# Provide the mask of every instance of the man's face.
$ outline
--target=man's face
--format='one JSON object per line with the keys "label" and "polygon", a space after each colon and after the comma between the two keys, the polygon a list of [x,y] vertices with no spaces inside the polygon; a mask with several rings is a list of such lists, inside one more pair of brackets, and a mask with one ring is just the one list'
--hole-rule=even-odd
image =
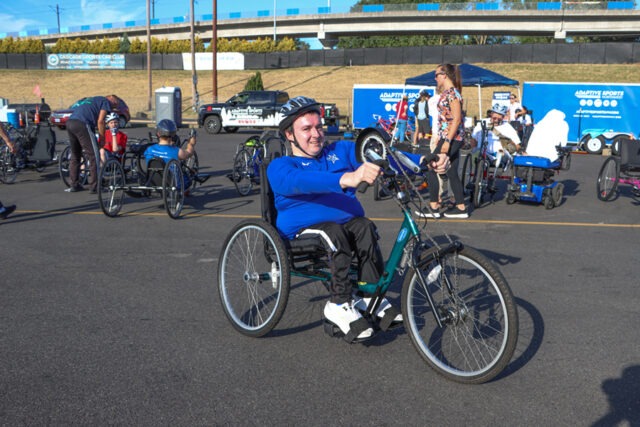
{"label": "man's face", "polygon": [[490,117],[492,125],[497,126],[503,123],[503,116],[497,113],[493,112],[492,112]]}
{"label": "man's face", "polygon": [[292,151],[294,155],[305,157],[309,156],[314,157],[322,151],[324,144],[324,131],[320,115],[315,112],[310,112],[296,119],[292,127],[293,133],[286,130],[286,138],[290,141],[296,140],[304,152],[294,145],[292,145]]}

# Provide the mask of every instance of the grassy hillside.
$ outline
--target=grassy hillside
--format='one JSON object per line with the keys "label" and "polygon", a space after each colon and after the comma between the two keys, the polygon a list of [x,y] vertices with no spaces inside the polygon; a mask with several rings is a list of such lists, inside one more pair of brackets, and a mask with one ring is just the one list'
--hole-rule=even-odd
{"label": "grassy hillside", "polygon": [[[1,97],[7,98],[12,102],[34,102],[38,99],[33,93],[34,86],[39,85],[43,95],[53,109],[66,107],[83,96],[114,93],[126,99],[134,115],[139,112],[148,112],[149,100],[153,109],[155,102],[154,89],[164,86],[178,86],[182,89],[184,117],[196,117],[190,107],[192,100],[191,71],[152,71],[151,99],[149,99],[149,84],[147,71],[100,71],[0,70],[2,89]],[[402,84],[406,78],[433,70],[436,64],[386,66],[314,67],[260,71],[266,89],[276,89],[288,91],[291,96],[306,95],[323,101],[336,103],[343,114],[350,115],[353,84]],[[503,64],[481,64],[477,64],[519,81],[586,82],[640,83],[640,68],[637,64],[609,65]],[[243,89],[248,79],[254,75],[256,71],[218,71],[218,98],[224,100]],[[212,102],[212,72],[198,72],[198,88],[202,102]],[[478,110],[478,99],[477,88],[471,87],[463,90],[469,115],[476,115]],[[482,106],[489,106],[494,90],[514,90],[509,88],[494,87],[482,89]]]}

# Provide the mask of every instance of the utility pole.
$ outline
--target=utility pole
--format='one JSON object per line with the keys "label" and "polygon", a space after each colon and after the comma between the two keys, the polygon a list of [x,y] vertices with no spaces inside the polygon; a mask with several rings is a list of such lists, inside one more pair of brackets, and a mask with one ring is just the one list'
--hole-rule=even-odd
{"label": "utility pole", "polygon": [[194,24],[194,0],[190,0],[190,43],[191,57],[192,79],[192,95],[193,107],[194,111],[197,111],[199,101],[199,97],[197,89],[197,74],[195,56]]}
{"label": "utility pole", "polygon": [[54,10],[57,16],[57,24],[58,32],[59,34],[61,29],[60,22],[60,9],[58,4],[56,4],[55,9],[51,6],[48,7],[53,10]]}
{"label": "utility pole", "polygon": [[148,111],[152,111],[152,84],[151,61],[151,43],[150,20],[150,0],[146,0],[147,11],[147,63],[148,85]]}
{"label": "utility pole", "polygon": [[218,95],[217,72],[217,0],[213,0],[212,6],[213,6],[212,33],[211,45],[212,55],[212,93],[213,103],[218,103]]}

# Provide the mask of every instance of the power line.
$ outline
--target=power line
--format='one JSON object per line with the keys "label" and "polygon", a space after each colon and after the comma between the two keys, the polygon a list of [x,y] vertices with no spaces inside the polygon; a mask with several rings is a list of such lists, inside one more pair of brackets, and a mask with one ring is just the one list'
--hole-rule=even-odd
{"label": "power line", "polygon": [[57,18],[57,24],[58,32],[59,34],[61,30],[60,21],[60,9],[58,4],[56,4],[55,9],[53,6],[49,6],[50,9],[54,11],[55,11]]}

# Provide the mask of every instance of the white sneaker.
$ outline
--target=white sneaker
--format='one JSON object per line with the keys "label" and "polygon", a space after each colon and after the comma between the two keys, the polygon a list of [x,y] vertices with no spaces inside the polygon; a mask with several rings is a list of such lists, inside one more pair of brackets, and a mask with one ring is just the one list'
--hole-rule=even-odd
{"label": "white sneaker", "polygon": [[415,213],[416,216],[424,218],[440,218],[441,216],[440,212],[438,210],[434,210],[430,211],[426,208],[422,210],[416,210]]}
{"label": "white sneaker", "polygon": [[[351,329],[353,323],[361,319],[364,320],[360,313],[355,309],[352,302],[348,302],[341,304],[332,303],[328,301],[325,306],[324,311],[324,317],[330,322],[337,326],[342,332],[346,336]],[[371,327],[367,327],[354,338],[357,340],[361,340],[369,338],[373,335],[373,330]]]}
{"label": "white sneaker", "polygon": [[[376,312],[376,316],[380,319],[382,319],[388,309],[392,307],[391,303],[385,298],[383,298]],[[365,312],[371,300],[368,296],[357,300],[354,306],[360,311]],[[399,323],[403,322],[403,317],[401,313],[399,313],[393,318],[392,323]]]}

